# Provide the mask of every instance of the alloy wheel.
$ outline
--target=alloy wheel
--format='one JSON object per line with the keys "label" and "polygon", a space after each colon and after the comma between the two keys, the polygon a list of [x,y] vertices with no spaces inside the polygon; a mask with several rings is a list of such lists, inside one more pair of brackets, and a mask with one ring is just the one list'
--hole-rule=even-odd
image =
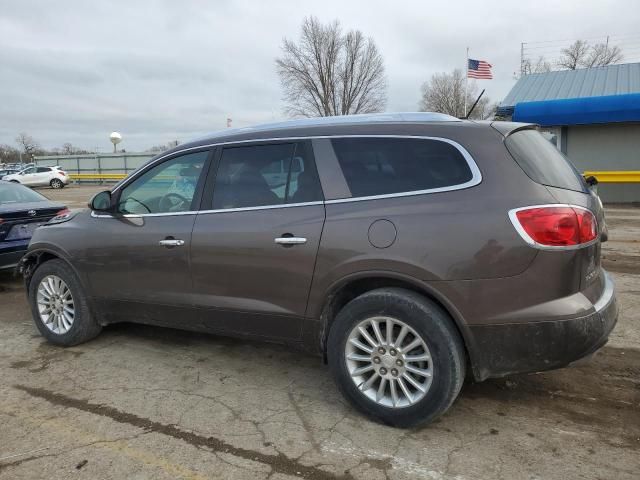
{"label": "alloy wheel", "polygon": [[41,280],[37,290],[37,305],[40,318],[45,326],[54,333],[59,334],[66,334],[71,328],[75,318],[75,310],[73,298],[70,290],[66,283],[59,277],[55,275],[48,275]]}
{"label": "alloy wheel", "polygon": [[404,408],[415,404],[425,396],[431,385],[434,372],[431,355],[426,342],[412,327],[397,319],[386,316],[377,316],[366,319],[355,326],[349,335],[345,347],[345,359],[348,372],[355,385],[364,395],[378,404],[392,408]]}

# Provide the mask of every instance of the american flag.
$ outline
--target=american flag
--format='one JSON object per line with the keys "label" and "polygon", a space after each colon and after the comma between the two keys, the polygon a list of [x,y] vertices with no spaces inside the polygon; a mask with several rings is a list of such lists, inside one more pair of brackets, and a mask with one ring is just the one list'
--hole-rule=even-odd
{"label": "american flag", "polygon": [[482,60],[468,59],[468,72],[467,74],[468,78],[483,79],[493,79],[492,75],[491,70],[492,65],[487,62]]}

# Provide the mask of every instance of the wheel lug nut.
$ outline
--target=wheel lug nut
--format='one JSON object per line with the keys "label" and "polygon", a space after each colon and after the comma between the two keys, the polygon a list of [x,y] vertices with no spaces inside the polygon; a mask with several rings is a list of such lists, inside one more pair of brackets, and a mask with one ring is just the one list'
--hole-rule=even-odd
{"label": "wheel lug nut", "polygon": [[398,353],[397,352],[396,350],[392,348],[393,349],[390,349],[389,353],[393,356],[394,356]]}
{"label": "wheel lug nut", "polygon": [[387,372],[386,368],[382,367],[381,369],[380,367],[380,374],[382,375],[386,375],[387,373]]}
{"label": "wheel lug nut", "polygon": [[373,360],[374,363],[379,364],[381,361],[382,360],[378,357],[374,357]]}
{"label": "wheel lug nut", "polygon": [[397,376],[398,374],[398,372],[395,368],[391,370],[391,373],[393,376]]}
{"label": "wheel lug nut", "polygon": [[402,366],[403,364],[402,360],[398,359],[396,361],[396,365],[398,366]]}
{"label": "wheel lug nut", "polygon": [[385,349],[383,347],[379,347],[378,349],[378,353],[383,354],[381,355],[385,354]]}

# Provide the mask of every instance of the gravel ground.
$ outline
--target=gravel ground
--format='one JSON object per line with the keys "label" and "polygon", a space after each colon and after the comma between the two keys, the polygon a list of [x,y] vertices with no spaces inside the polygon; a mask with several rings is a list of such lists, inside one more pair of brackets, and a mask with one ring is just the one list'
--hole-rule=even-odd
{"label": "gravel ground", "polygon": [[[0,274],[0,479],[133,478],[174,479],[232,478],[263,479],[307,478],[382,479],[640,479],[640,209],[613,208],[606,210],[612,240],[603,246],[604,264],[616,280],[622,315],[608,345],[592,358],[570,368],[467,385],[450,411],[430,427],[401,431],[373,423],[354,412],[336,392],[327,369],[317,358],[307,357],[278,346],[232,340],[214,336],[136,325],[108,326],[97,340],[65,350],[45,344],[33,325],[21,283],[7,274]],[[48,197],[64,200],[71,207],[83,207],[91,195],[105,187],[70,187],[63,190],[40,190]]]}

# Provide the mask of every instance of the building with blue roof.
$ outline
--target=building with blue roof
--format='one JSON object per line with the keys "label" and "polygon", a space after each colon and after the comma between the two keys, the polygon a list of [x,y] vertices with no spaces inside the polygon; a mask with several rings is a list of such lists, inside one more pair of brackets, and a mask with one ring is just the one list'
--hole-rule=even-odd
{"label": "building with blue roof", "polygon": [[[640,172],[640,62],[574,70],[556,71],[522,76],[498,107],[497,117],[514,121],[538,124],[545,135],[564,153],[570,158],[579,170],[590,172],[602,172],[602,177],[616,178],[606,172]],[[602,200],[612,202],[640,202],[640,183],[601,183],[598,188]],[[617,175],[628,180],[633,175]]]}

